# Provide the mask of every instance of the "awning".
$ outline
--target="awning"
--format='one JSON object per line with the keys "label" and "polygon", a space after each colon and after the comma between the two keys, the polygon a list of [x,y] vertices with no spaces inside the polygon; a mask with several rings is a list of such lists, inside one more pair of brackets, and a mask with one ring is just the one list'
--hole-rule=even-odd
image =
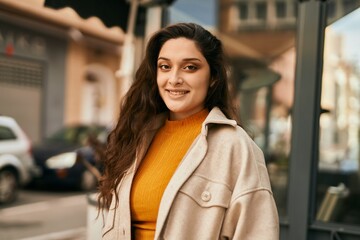
{"label": "awning", "polygon": [[119,27],[125,31],[127,30],[127,24],[130,7],[130,4],[125,0],[107,0],[102,2],[101,0],[44,0],[44,6],[55,9],[61,9],[66,7],[70,7],[76,11],[79,16],[85,19],[92,17],[97,17],[108,27],[112,27],[116,26]]}

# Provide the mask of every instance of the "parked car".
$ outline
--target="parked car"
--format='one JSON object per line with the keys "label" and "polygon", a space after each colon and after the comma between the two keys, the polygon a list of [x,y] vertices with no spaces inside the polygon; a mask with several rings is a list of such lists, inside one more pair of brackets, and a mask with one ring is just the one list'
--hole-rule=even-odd
{"label": "parked car", "polygon": [[39,174],[39,170],[35,166],[32,156],[31,151],[32,144],[24,132],[15,119],[7,116],[0,116],[0,203],[11,203],[16,199],[19,187],[23,186],[30,182],[33,176]]}
{"label": "parked car", "polygon": [[67,187],[76,188],[87,191],[93,189],[97,184],[98,180],[96,175],[87,167],[96,165],[92,147],[87,146],[90,138],[95,138],[102,142],[105,142],[107,137],[108,131],[105,126],[93,125],[74,125],[72,126],[67,126],[61,129],[41,143],[34,146],[33,151],[34,158],[37,166],[41,168],[42,174],[40,177],[36,178],[34,182],[36,185],[40,185],[60,187]]}

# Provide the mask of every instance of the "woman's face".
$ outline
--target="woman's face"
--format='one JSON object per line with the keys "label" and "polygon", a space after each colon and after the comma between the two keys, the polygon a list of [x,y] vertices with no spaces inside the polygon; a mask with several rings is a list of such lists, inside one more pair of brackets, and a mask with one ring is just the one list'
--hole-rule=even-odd
{"label": "woman's face", "polygon": [[200,111],[204,108],[205,100],[210,82],[210,67],[203,55],[196,46],[194,41],[184,38],[179,38],[166,41],[160,50],[157,65],[157,83],[160,95],[170,111],[170,120],[180,120],[192,115]]}

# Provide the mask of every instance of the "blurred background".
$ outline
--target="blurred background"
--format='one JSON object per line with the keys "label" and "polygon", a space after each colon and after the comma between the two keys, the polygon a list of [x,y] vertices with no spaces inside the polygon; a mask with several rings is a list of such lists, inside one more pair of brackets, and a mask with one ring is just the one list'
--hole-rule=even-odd
{"label": "blurred background", "polygon": [[0,0],[0,239],[99,239],[88,227],[95,223],[93,194],[102,169],[101,150],[106,146],[106,138],[117,119],[120,101],[131,84],[134,73],[142,59],[147,39],[153,32],[166,25],[178,22],[194,22],[202,25],[222,40],[230,65],[231,89],[242,125],[264,152],[281,223],[281,239],[360,239],[360,55],[360,0],[123,0],[4,0]]}

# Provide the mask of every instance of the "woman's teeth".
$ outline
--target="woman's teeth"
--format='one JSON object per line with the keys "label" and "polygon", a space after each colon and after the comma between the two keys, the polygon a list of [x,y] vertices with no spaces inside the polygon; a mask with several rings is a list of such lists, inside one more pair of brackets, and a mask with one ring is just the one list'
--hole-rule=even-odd
{"label": "woman's teeth", "polygon": [[187,91],[169,91],[170,94],[177,95],[183,95],[187,93]]}

